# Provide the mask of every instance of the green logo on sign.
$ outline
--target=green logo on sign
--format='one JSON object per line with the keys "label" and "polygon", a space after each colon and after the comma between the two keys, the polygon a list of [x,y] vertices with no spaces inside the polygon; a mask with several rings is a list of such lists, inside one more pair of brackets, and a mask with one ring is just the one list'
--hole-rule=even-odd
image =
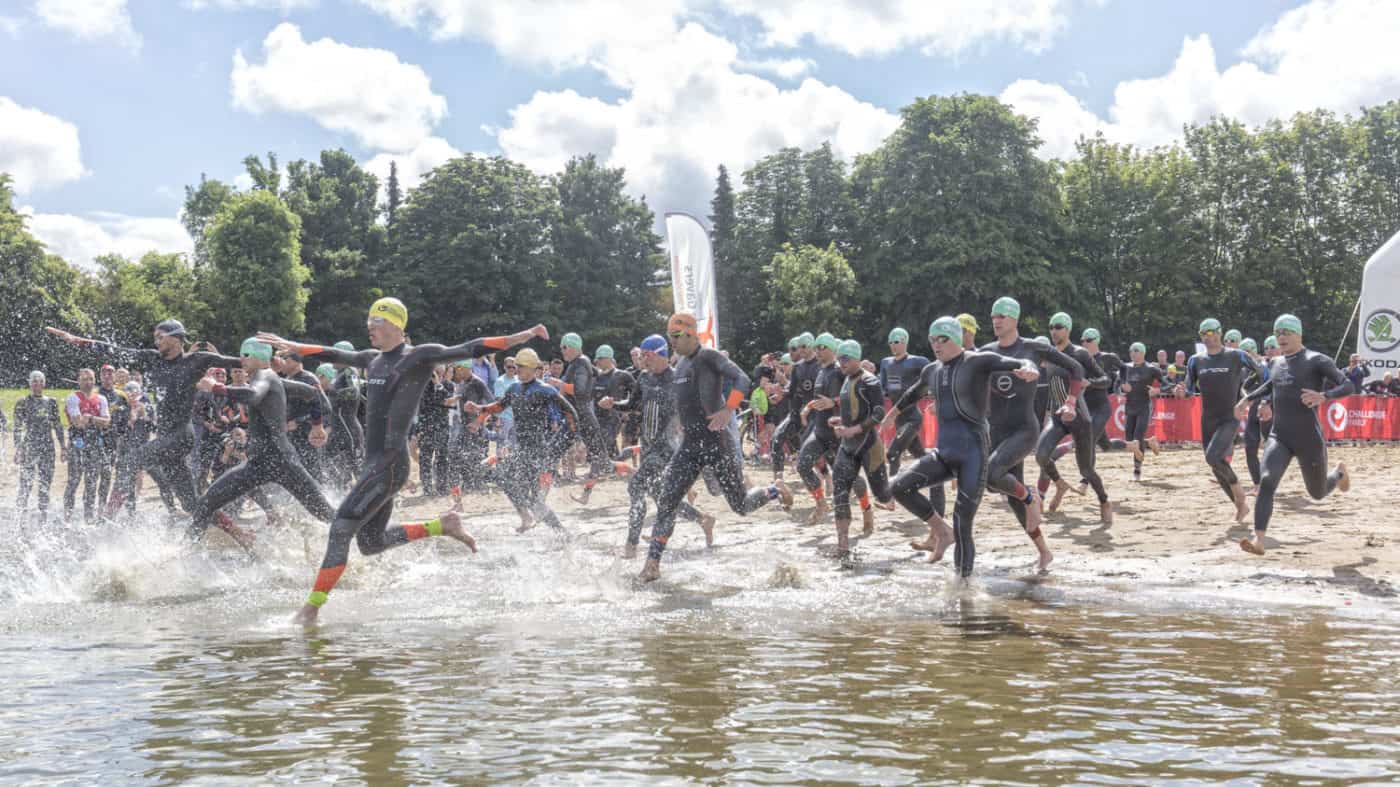
{"label": "green logo on sign", "polygon": [[1364,341],[1368,349],[1374,352],[1387,352],[1400,344],[1400,314],[1388,309],[1378,309],[1370,314],[1366,319],[1364,329]]}

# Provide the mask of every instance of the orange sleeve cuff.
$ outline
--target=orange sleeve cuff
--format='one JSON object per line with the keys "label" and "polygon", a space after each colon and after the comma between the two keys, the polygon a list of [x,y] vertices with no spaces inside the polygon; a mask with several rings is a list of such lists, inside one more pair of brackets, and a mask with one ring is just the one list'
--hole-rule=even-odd
{"label": "orange sleeve cuff", "polygon": [[725,404],[728,408],[737,410],[742,404],[745,398],[743,393],[737,387],[731,390]]}
{"label": "orange sleeve cuff", "polygon": [[487,337],[482,340],[483,345],[489,348],[497,350],[504,350],[509,348],[509,337],[496,336],[498,337]]}
{"label": "orange sleeve cuff", "polygon": [[304,357],[313,355],[317,355],[323,352],[325,348],[321,345],[303,344],[295,345],[295,351],[300,355]]}
{"label": "orange sleeve cuff", "polygon": [[563,393],[572,396],[574,393],[574,385],[570,383],[564,383],[559,390]]}

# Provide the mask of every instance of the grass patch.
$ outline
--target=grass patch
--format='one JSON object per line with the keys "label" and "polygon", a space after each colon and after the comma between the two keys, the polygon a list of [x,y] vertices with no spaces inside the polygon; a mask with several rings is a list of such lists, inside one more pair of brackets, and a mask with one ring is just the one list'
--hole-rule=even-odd
{"label": "grass patch", "polygon": [[[30,389],[26,388],[0,389],[0,406],[3,410],[10,430],[14,429],[14,406],[18,400],[29,394]],[[61,413],[68,395],[76,389],[60,389],[50,388],[45,390],[45,395],[57,399]],[[67,420],[66,415],[61,415],[65,428],[67,427]]]}

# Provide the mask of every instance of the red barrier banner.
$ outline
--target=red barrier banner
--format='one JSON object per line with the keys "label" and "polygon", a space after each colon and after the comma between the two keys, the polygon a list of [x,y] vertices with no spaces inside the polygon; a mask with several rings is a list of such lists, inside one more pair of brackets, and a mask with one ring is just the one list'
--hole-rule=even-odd
{"label": "red barrier banner", "polygon": [[[1329,401],[1317,409],[1325,440],[1400,440],[1400,397],[1352,396]],[[1180,399],[1165,397],[1152,399],[1153,412],[1147,435],[1169,443],[1200,442],[1201,401],[1199,397]],[[1109,397],[1112,414],[1105,429],[1111,439],[1123,439],[1126,420],[1123,396],[1115,395]],[[936,443],[937,428],[936,417],[926,412],[932,401],[924,398],[918,405],[925,415],[921,437],[926,448]],[[880,433],[887,445],[893,437],[894,428],[887,428]]]}

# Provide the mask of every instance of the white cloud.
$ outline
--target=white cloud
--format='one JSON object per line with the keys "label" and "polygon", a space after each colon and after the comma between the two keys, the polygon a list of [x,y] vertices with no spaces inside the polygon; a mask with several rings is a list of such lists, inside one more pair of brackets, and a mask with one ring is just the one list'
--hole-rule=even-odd
{"label": "white cloud", "polygon": [[815,61],[805,58],[788,58],[784,59],[741,60],[735,63],[736,70],[748,72],[769,74],[782,79],[790,81],[795,80],[815,70],[816,66]]}
{"label": "white cloud", "polygon": [[1041,155],[1062,156],[1071,153],[1073,137],[1099,129],[1111,140],[1147,146],[1166,144],[1179,139],[1183,125],[1202,122],[1219,113],[1254,126],[1316,107],[1351,113],[1363,106],[1385,102],[1400,94],[1400,48],[1393,45],[1400,28],[1400,4],[1378,0],[1317,0],[1287,12],[1251,40],[1241,51],[1241,60],[1221,71],[1213,45],[1207,35],[1186,39],[1172,69],[1160,76],[1118,83],[1107,119],[1094,115],[1062,87],[1024,79],[1012,84],[1000,95],[1020,111],[1041,116],[1041,134],[1047,141]]}
{"label": "white cloud", "polygon": [[379,177],[381,193],[386,189],[391,161],[395,163],[401,190],[405,192],[419,184],[425,174],[440,165],[463,154],[444,139],[437,137],[429,137],[413,149],[405,152],[397,153],[380,153],[362,165],[365,170]]}
{"label": "white cloud", "polygon": [[559,170],[570,155],[594,153],[607,165],[625,167],[632,192],[646,195],[654,209],[706,212],[717,165],[723,163],[737,173],[753,161],[784,146],[812,147],[829,140],[838,155],[848,158],[876,147],[898,124],[898,116],[857,99],[839,88],[808,78],[787,91],[758,76],[738,72],[738,51],[732,43],[689,23],[684,28],[649,45],[608,51],[596,66],[629,95],[612,103],[570,91],[538,92],[529,101],[511,110],[511,123],[498,132],[498,142],[506,155],[544,173]]}
{"label": "white cloud", "polygon": [[15,192],[25,195],[33,190],[59,185],[82,177],[87,173],[82,163],[78,130],[74,124],[38,110],[22,106],[7,97],[0,96],[0,170],[13,176]]}
{"label": "white cloud", "polygon": [[934,3],[927,0],[829,0],[820,3],[807,0],[719,0],[724,9],[734,14],[755,17],[763,28],[768,45],[795,48],[807,38],[824,47],[858,56],[886,54],[916,46],[928,55],[956,55],[984,42],[1004,41],[1035,52],[1044,51],[1066,23],[1067,0],[943,0]]}
{"label": "white cloud", "polygon": [[95,270],[94,258],[102,254],[115,253],[134,260],[150,251],[191,253],[194,244],[180,221],[173,218],[135,217],[112,213],[93,213],[86,217],[64,214],[37,213],[30,207],[23,207],[20,212],[26,214],[29,230],[53,253],[86,270]]}
{"label": "white cloud", "polygon": [[18,38],[24,25],[24,20],[21,18],[0,15],[0,32],[12,38]]}
{"label": "white cloud", "polygon": [[134,30],[127,8],[127,0],[35,0],[34,10],[39,19],[47,26],[64,31],[83,41],[110,40],[133,50],[139,50],[142,42],[141,36]]}
{"label": "white cloud", "polygon": [[234,107],[257,113],[277,111],[306,114],[328,130],[350,133],[366,147],[394,150],[408,150],[421,143],[447,114],[447,100],[432,91],[429,76],[418,66],[400,61],[392,51],[353,47],[325,38],[309,43],[303,40],[297,26],[284,22],[272,30],[263,42],[265,63],[249,63],[240,49],[234,54],[231,81]]}
{"label": "white cloud", "polygon": [[252,189],[254,185],[254,181],[251,175],[246,172],[240,172],[233,177],[232,182],[234,188],[240,191],[248,191]]}
{"label": "white cloud", "polygon": [[256,9],[261,10],[279,10],[284,16],[295,10],[314,8],[317,4],[317,0],[186,0],[186,5],[193,10],[204,10],[212,8],[226,10]]}

